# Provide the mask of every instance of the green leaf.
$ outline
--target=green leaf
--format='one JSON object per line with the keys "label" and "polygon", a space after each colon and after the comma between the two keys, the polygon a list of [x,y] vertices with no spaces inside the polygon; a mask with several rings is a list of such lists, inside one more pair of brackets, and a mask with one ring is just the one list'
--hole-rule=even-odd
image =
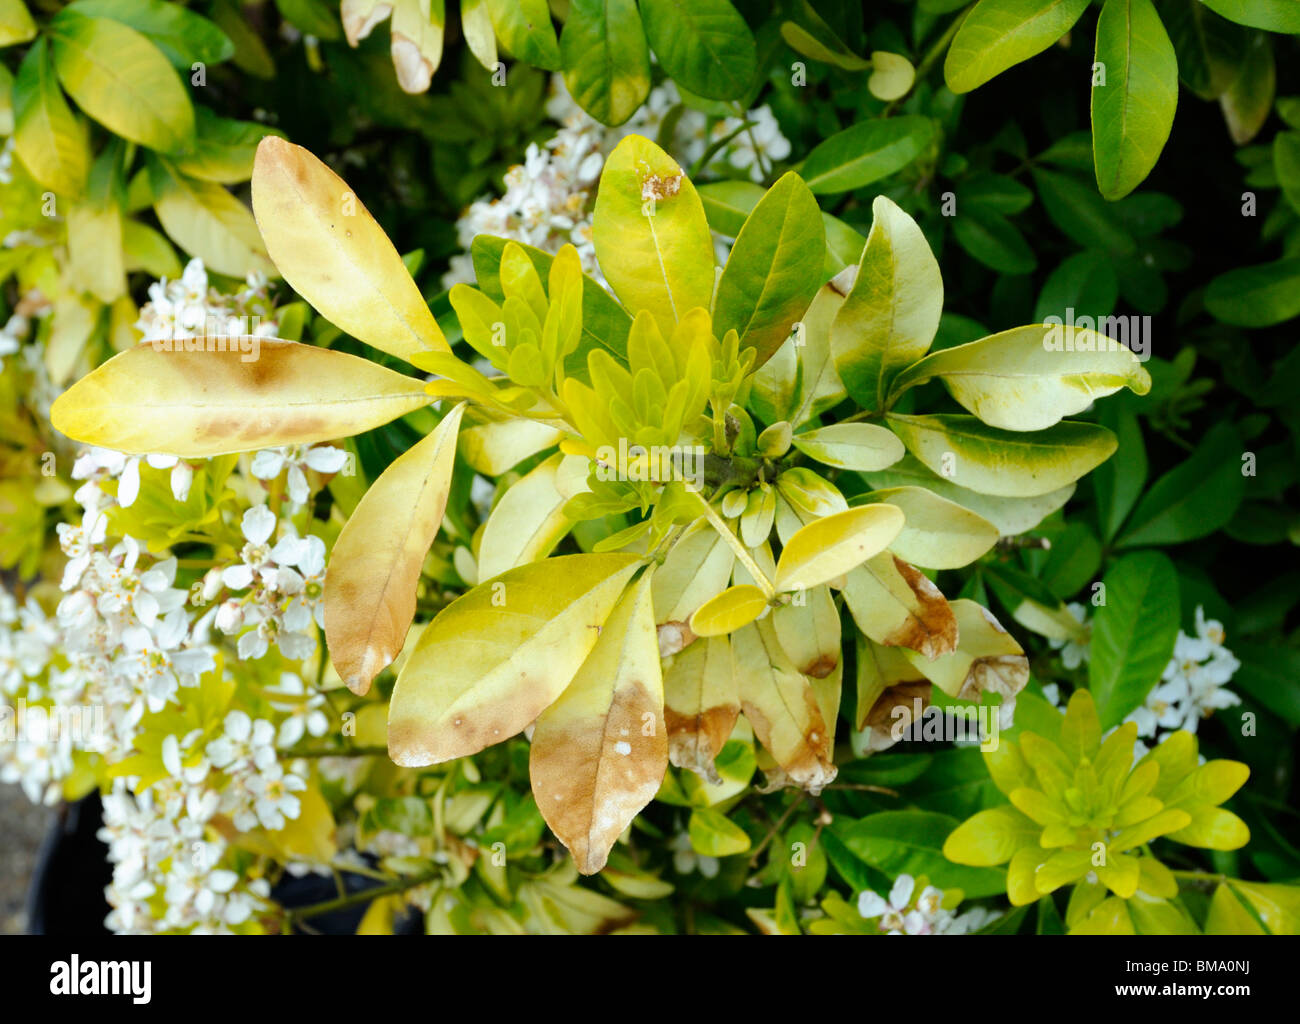
{"label": "green leaf", "polygon": [[1041,52],[1069,31],[1088,6],[1088,0],[980,0],[965,18],[952,43],[945,61],[944,70],[947,86],[955,93],[969,92],[1011,67]]}
{"label": "green leaf", "polygon": [[[285,21],[302,32],[327,41],[337,40],[343,35],[337,14],[326,0],[276,0],[276,5]],[[429,17],[428,4],[422,13],[425,18]],[[399,7],[403,0],[398,0]]]}
{"label": "green leaf", "polygon": [[1085,248],[1095,248],[1108,253],[1132,253],[1136,248],[1136,242],[1119,218],[1116,209],[1102,198],[1092,184],[1077,177],[1035,167],[1032,172],[1039,196],[1049,217],[1066,235]]}
{"label": "green leaf", "polygon": [[1159,14],[1174,46],[1180,79],[1199,97],[1207,100],[1216,99],[1226,92],[1241,73],[1246,47],[1247,32],[1217,15],[1199,0],[1161,0]]}
{"label": "green leaf", "polygon": [[873,203],[873,222],[852,288],[831,325],[831,346],[836,368],[849,395],[866,411],[885,409],[887,391],[894,376],[904,367],[921,358],[929,348],[939,324],[943,301],[943,284],[940,270],[926,239],[916,222],[888,198],[879,195]]}
{"label": "green leaf", "polygon": [[487,0],[491,21],[497,37],[509,53],[518,60],[549,71],[561,71],[563,63],[547,0]]}
{"label": "green leaf", "polygon": [[1274,169],[1280,186],[1287,201],[1295,211],[1300,212],[1300,131],[1281,131],[1275,136],[1273,146]]}
{"label": "green leaf", "polygon": [[1190,457],[1158,479],[1148,490],[1130,517],[1127,528],[1116,543],[1118,547],[1177,544],[1205,536],[1221,527],[1231,519],[1243,497],[1245,484],[1242,468],[1243,443],[1232,423],[1219,423],[1210,429]]}
{"label": "green leaf", "polygon": [[1094,79],[1091,106],[1096,176],[1102,196],[1113,201],[1132,191],[1153,169],[1172,129],[1178,93],[1178,66],[1175,52],[1158,14],[1149,0],[1106,0],[1098,20],[1095,59],[1105,71],[1104,85]]}
{"label": "green leaf", "polygon": [[824,140],[808,156],[801,168],[801,173],[809,188],[816,194],[832,194],[857,189],[895,173],[908,165],[930,146],[934,134],[933,121],[915,114],[889,118],[864,120]]}
{"label": "green leaf", "polygon": [[780,29],[782,39],[798,53],[809,58],[831,64],[848,71],[862,71],[871,67],[871,63],[854,53],[836,34],[806,0],[797,0],[788,7],[791,20],[782,22]]}
{"label": "green leaf", "polygon": [[1240,644],[1233,642],[1233,653],[1242,664],[1232,678],[1232,687],[1243,691],[1272,713],[1282,718],[1293,728],[1300,728],[1300,649],[1256,643]]}
{"label": "green leaf", "polygon": [[960,888],[969,899],[1003,894],[1005,890],[1005,871],[996,868],[958,866],[943,855],[944,841],[959,823],[949,815],[920,811],[887,811],[873,814],[844,826],[838,821],[828,828],[846,847],[867,864],[892,878],[904,873],[927,876],[939,888]]}
{"label": "green leaf", "polygon": [[898,375],[891,390],[891,400],[908,388],[940,378],[956,401],[989,425],[1013,431],[1036,431],[1052,426],[1064,417],[1086,410],[1095,401],[1126,387],[1140,395],[1150,392],[1151,378],[1134,352],[1106,336],[1090,330],[1057,324],[1020,326],[973,342],[933,353]]}
{"label": "green leaf", "polygon": [[670,156],[643,136],[631,135],[621,141],[604,163],[595,205],[593,243],[602,272],[627,310],[634,315],[647,309],[666,333],[693,308],[709,309],[714,283],[714,254],[712,238],[699,196],[682,170]]}
{"label": "green leaf", "polygon": [[125,24],[148,37],[164,54],[173,66],[184,73],[190,73],[193,63],[216,64],[232,58],[236,48],[228,36],[214,23],[179,4],[158,0],[76,0],[69,8],[88,17],[105,18]]}
{"label": "green leaf", "polygon": [[37,28],[23,0],[0,0],[0,47],[5,47],[29,41],[37,35]]}
{"label": "green leaf", "polygon": [[606,125],[619,125],[626,121],[644,101],[650,90],[651,76],[649,53],[635,0],[571,0],[569,11],[559,42],[566,86],[574,100],[589,114]]}
{"label": "green leaf", "polygon": [[739,235],[747,219],[761,200],[767,195],[767,191],[760,185],[750,181],[726,180],[696,186],[703,204],[710,227],[720,234],[733,239]]}
{"label": "green leaf", "polygon": [[698,854],[706,856],[723,857],[743,853],[750,849],[751,842],[747,833],[720,812],[709,808],[695,808],[690,815],[688,833],[693,850]]}
{"label": "green leaf", "polygon": [[1272,41],[1264,32],[1251,33],[1247,46],[1248,52],[1240,74],[1219,100],[1229,133],[1234,143],[1240,146],[1250,142],[1264,126],[1271,112],[1276,91],[1276,69]]}
{"label": "green leaf", "polygon": [[1292,0],[1201,0],[1211,10],[1236,23],[1273,32],[1288,34],[1300,34],[1300,7]]}
{"label": "green leaf", "polygon": [[1077,321],[1080,316],[1090,316],[1095,322],[1098,318],[1111,315],[1118,299],[1119,284],[1114,264],[1105,254],[1092,250],[1072,254],[1052,271],[1039,294],[1033,318],[1039,323],[1051,316],[1065,318],[1069,309]]}
{"label": "green leaf", "polygon": [[186,149],[193,141],[195,126],[193,107],[184,85],[161,50],[139,32],[111,19],[86,17],[67,7],[51,21],[50,32],[56,69],[63,86],[85,112],[118,135],[164,153]]}
{"label": "green leaf", "polygon": [[[566,372],[585,381],[587,374],[587,353],[596,348],[604,348],[621,362],[626,360],[627,341],[632,321],[626,312],[603,287],[591,277],[584,274],[582,292],[582,335],[577,349],[566,358]],[[499,271],[502,253],[511,240],[491,235],[477,235],[472,245],[471,254],[480,289],[498,304],[505,300],[500,286]],[[554,255],[522,243],[515,243],[529,257],[544,283],[548,282]]]}
{"label": "green leaf", "polygon": [[1107,461],[1098,467],[1091,478],[1097,500],[1098,517],[1102,540],[1108,542],[1115,536],[1141,494],[1147,480],[1148,464],[1142,433],[1136,414],[1118,405],[1112,404],[1101,407],[1100,418],[1101,423],[1115,432],[1118,439],[1119,457]]}
{"label": "green leaf", "polygon": [[818,265],[824,257],[825,237],[817,201],[797,174],[787,173],[771,188],[747,218],[733,246],[716,291],[713,319],[713,333],[720,338],[733,328],[739,333],[741,348],[756,349],[755,367],[763,365],[789,336],[793,324],[804,314],[821,284],[818,275],[808,273],[809,267]]}
{"label": "green leaf", "polygon": [[1116,449],[1116,438],[1107,428],[1069,420],[1033,434],[1008,431],[988,426],[972,415],[904,416],[891,413],[886,420],[912,453],[934,472],[958,485],[980,493],[1005,497],[1028,497],[1045,495],[1079,479],[1109,457]]}
{"label": "green leaf", "polygon": [[74,115],[57,84],[48,55],[46,41],[42,37],[29,49],[20,66],[13,86],[14,142],[18,157],[37,182],[61,195],[72,197],[79,195],[84,188],[90,165],[89,145],[85,125]]}
{"label": "green leaf", "polygon": [[252,176],[256,151],[260,140],[269,135],[284,137],[281,131],[257,122],[240,121],[218,117],[204,107],[197,107],[196,138],[193,152],[173,160],[175,166],[184,173],[193,177],[222,184],[235,184],[245,182]]}
{"label": "green leaf", "polygon": [[1033,273],[1038,263],[1032,249],[1017,227],[994,209],[975,203],[969,203],[960,208],[952,224],[953,235],[965,251],[981,263],[1001,273],[1019,275]]}
{"label": "green leaf", "polygon": [[747,92],[757,73],[757,47],[753,36],[744,19],[728,0],[640,0],[640,8],[647,38],[665,72],[689,91],[707,99],[726,100],[738,98]]}
{"label": "green leaf", "polygon": [[1271,263],[1247,267],[1238,267],[1221,274],[1211,281],[1205,290],[1205,304],[1208,311],[1222,322],[1244,327],[1267,327],[1289,320],[1300,314],[1300,259],[1283,259]]}
{"label": "green leaf", "polygon": [[1105,601],[1097,609],[1092,628],[1089,682],[1103,730],[1115,725],[1141,704],[1159,680],[1171,657],[1180,622],[1177,573],[1168,558],[1160,552],[1144,552],[1126,556],[1113,564],[1104,577]]}

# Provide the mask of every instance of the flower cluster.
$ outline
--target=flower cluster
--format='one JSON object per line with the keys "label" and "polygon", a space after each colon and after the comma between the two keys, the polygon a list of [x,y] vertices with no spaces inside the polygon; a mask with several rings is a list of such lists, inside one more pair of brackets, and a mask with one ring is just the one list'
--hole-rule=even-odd
{"label": "flower cluster", "polygon": [[[1198,606],[1195,615],[1195,636],[1190,636],[1180,630],[1177,636],[1173,656],[1162,674],[1162,680],[1148,695],[1144,704],[1133,712],[1127,720],[1137,723],[1139,738],[1154,739],[1158,733],[1179,730],[1195,733],[1200,720],[1211,716],[1215,711],[1241,704],[1240,696],[1225,688],[1241,664],[1224,645],[1225,635],[1222,623],[1205,619],[1203,607]],[[1139,743],[1142,753],[1146,749]]]}
{"label": "flower cluster", "polygon": [[[237,648],[240,659],[257,659],[264,656],[273,642],[291,661],[308,658],[316,651],[316,627],[323,626],[323,591],[325,571],[325,544],[318,536],[299,536],[291,521],[281,522],[266,505],[255,505],[243,513],[241,527],[245,542],[236,563],[210,572],[204,581],[203,597],[211,601],[225,589],[242,592],[223,601],[218,608],[215,621],[219,630],[228,635],[239,634]],[[278,523],[280,536],[272,545]]]}
{"label": "flower cluster", "polygon": [[263,275],[250,274],[242,288],[230,295],[212,286],[202,260],[195,257],[188,263],[179,279],[168,281],[165,277],[151,285],[148,291],[149,301],[141,308],[136,327],[146,341],[160,341],[195,335],[276,337],[278,326],[266,279]]}
{"label": "flower cluster", "polygon": [[228,846],[210,825],[221,801],[218,793],[205,785],[206,769],[195,782],[195,774],[179,771],[134,796],[127,780],[119,780],[103,800],[103,826],[97,835],[106,843],[114,874],[105,894],[112,909],[105,924],[115,932],[133,934],[156,932],[228,933],[268,907],[269,882],[263,877],[243,878],[236,871],[220,866]]}
{"label": "flower cluster", "polygon": [[[1195,612],[1195,636],[1178,631],[1172,657],[1163,671],[1161,680],[1150,692],[1141,706],[1128,715],[1125,721],[1136,723],[1138,740],[1134,753],[1139,759],[1151,749],[1143,740],[1157,740],[1167,733],[1182,730],[1195,734],[1200,720],[1211,717],[1215,711],[1239,705],[1240,697],[1226,687],[1241,664],[1225,646],[1225,633],[1221,622],[1206,619],[1203,607],[1198,605]],[[1089,661],[1091,625],[1083,605],[1072,603],[1066,607],[1083,628],[1083,639],[1049,640],[1052,647],[1061,651],[1062,662],[1067,669],[1076,669]],[[1045,684],[1042,692],[1052,705],[1060,707],[1061,695],[1057,684]]]}
{"label": "flower cluster", "polygon": [[874,920],[881,933],[890,935],[963,934],[976,932],[1001,915],[982,908],[974,908],[959,915],[946,905],[945,892],[931,885],[921,884],[919,893],[917,882],[910,874],[901,874],[896,880],[887,899],[870,889],[861,893],[856,904],[863,919]]}

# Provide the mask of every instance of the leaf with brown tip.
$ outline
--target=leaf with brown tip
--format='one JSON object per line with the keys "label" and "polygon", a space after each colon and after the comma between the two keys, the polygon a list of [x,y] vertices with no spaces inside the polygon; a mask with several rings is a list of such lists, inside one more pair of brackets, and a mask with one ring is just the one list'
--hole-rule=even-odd
{"label": "leaf with brown tip", "polygon": [[910,648],[932,659],[955,650],[958,639],[958,626],[952,608],[937,587],[917,569],[888,552],[883,552],[847,574],[843,591],[846,602],[859,629],[876,644]]}
{"label": "leaf with brown tip", "polygon": [[742,710],[759,740],[774,757],[788,779],[815,794],[834,779],[837,771],[832,759],[833,732],[825,723],[817,692],[789,661],[781,647],[771,622],[765,619],[745,626],[736,632],[734,647],[737,674]]}
{"label": "leaf with brown tip", "polygon": [[549,826],[570,851],[581,873],[590,875],[602,869],[617,838],[657,793],[668,764],[668,742],[664,724],[663,689],[650,586],[649,572],[625,594],[607,620],[593,650],[563,694],[537,720],[530,753],[530,775],[536,803]]}
{"label": "leaf with brown tip", "polygon": [[344,331],[381,350],[408,361],[418,352],[450,350],[443,334],[391,241],[345,182],[307,150],[271,135],[259,142],[252,180],[253,213],[272,260],[285,280],[321,314]]}
{"label": "leaf with brown tip", "polygon": [[208,344],[224,342],[224,351],[182,351],[187,339],[143,344],[118,354],[81,379],[55,401],[50,411],[54,427],[73,440],[134,454],[163,453],[194,459],[293,444],[309,444],[354,435],[381,425],[430,403],[422,382],[345,353],[284,340],[253,337],[204,338]]}
{"label": "leaf with brown tip", "polygon": [[664,676],[665,708],[670,760],[673,765],[694,771],[708,782],[722,784],[714,762],[735,726],[740,710],[730,639],[722,636],[705,638],[691,644],[674,657]]}
{"label": "leaf with brown tip", "polygon": [[405,641],[416,610],[416,592],[423,561],[441,525],[451,483],[458,430],[465,406],[462,402],[446,415],[435,430],[389,465],[367,491],[345,525],[331,553],[324,595],[325,630],[330,656],[339,675],[354,693],[364,696],[375,676],[393,661]]}

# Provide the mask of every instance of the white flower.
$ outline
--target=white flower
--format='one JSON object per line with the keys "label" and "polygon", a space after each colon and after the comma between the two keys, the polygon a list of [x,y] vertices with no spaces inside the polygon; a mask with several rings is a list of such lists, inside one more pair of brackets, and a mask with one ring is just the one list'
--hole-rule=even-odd
{"label": "white flower", "polygon": [[1091,625],[1087,620],[1087,610],[1084,605],[1074,602],[1067,604],[1067,610],[1084,627],[1084,636],[1080,639],[1069,639],[1049,638],[1048,642],[1050,647],[1061,651],[1062,662],[1067,669],[1076,669],[1090,660]]}
{"label": "white flower", "polygon": [[329,729],[329,718],[322,709],[327,703],[323,693],[309,691],[301,677],[293,673],[286,672],[281,674],[278,688],[264,690],[264,694],[276,710],[287,712],[287,716],[281,722],[276,743],[282,748],[293,747],[306,733],[319,738]]}
{"label": "white flower", "polygon": [[296,446],[265,449],[257,452],[253,459],[250,469],[253,476],[266,480],[276,479],[288,467],[287,484],[288,496],[295,507],[302,507],[309,500],[310,490],[305,473],[307,468],[322,473],[336,473],[341,471],[347,463],[348,453],[343,449],[327,445],[313,446]]}
{"label": "white flower", "polygon": [[689,874],[697,870],[704,877],[710,879],[718,875],[720,867],[718,858],[696,853],[690,840],[688,833],[683,831],[675,836],[670,847],[674,852],[673,857],[674,868],[680,874]]}
{"label": "white flower", "polygon": [[107,527],[106,517],[98,511],[88,511],[83,515],[80,527],[65,523],[58,524],[56,530],[62,550],[68,559],[60,587],[66,591],[76,587],[89,565],[94,547],[104,541]]}
{"label": "white flower", "polygon": [[264,719],[252,720],[248,714],[240,710],[235,710],[228,713],[223,723],[223,733],[207,744],[206,753],[213,766],[226,771],[233,766],[251,766],[260,771],[277,762],[274,746],[275,729],[272,723]]}
{"label": "white flower", "polygon": [[901,874],[895,881],[887,900],[871,890],[866,890],[859,895],[858,908],[860,915],[867,920],[876,920],[879,930],[890,935],[949,934],[965,934],[979,929],[999,915],[980,908],[974,908],[959,916],[951,910],[943,908],[944,892],[936,887],[927,885],[918,895],[914,878],[908,874]]}
{"label": "white flower", "polygon": [[307,786],[306,781],[293,773],[285,773],[279,763],[270,765],[250,781],[249,787],[254,796],[254,810],[262,826],[273,831],[285,828],[286,819],[296,819],[300,812],[300,799],[293,792],[305,790]]}
{"label": "white flower", "polygon": [[[1197,606],[1195,618],[1196,635],[1190,636],[1180,630],[1176,637],[1173,655],[1162,673],[1162,681],[1148,695],[1143,705],[1125,719],[1137,723],[1139,737],[1156,739],[1161,732],[1181,729],[1195,733],[1202,718],[1210,717],[1215,711],[1240,704],[1240,697],[1225,687],[1240,666],[1239,662],[1224,645],[1225,635],[1221,622],[1205,619],[1203,606]],[[1139,756],[1145,754],[1147,747],[1139,742]]]}
{"label": "white flower", "polygon": [[241,563],[224,569],[223,580],[227,587],[237,590],[246,588],[252,585],[256,577],[271,561],[271,553],[266,543],[276,528],[277,518],[266,505],[260,504],[245,510],[241,522],[241,530],[247,542],[241,552]]}

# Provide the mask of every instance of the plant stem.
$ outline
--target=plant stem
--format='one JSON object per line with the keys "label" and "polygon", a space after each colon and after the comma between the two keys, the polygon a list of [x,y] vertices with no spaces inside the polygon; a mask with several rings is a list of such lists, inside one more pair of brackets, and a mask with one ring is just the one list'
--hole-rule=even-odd
{"label": "plant stem", "polygon": [[366,747],[357,747],[338,750],[312,750],[295,752],[291,751],[285,752],[282,756],[287,760],[303,758],[354,757],[377,756],[388,756],[388,751],[386,747],[378,746],[370,746]]}
{"label": "plant stem", "polygon": [[381,897],[402,892],[442,878],[442,871],[436,871],[412,879],[400,880],[384,885],[363,890],[340,897],[299,908],[290,908],[285,910],[285,922],[292,924],[301,920],[368,902]]}
{"label": "plant stem", "polygon": [[970,9],[975,4],[971,4],[958,13],[943,34],[930,48],[923,57],[921,62],[917,65],[912,89],[904,96],[890,102],[886,107],[882,116],[888,117],[915,87],[929,72],[952,41]]}
{"label": "plant stem", "polygon": [[756,868],[759,856],[775,837],[794,812],[803,802],[807,795],[806,791],[800,791],[794,800],[768,832],[753,853],[749,865],[751,869]]}
{"label": "plant stem", "polygon": [[733,550],[737,558],[750,574],[769,601],[775,600],[776,594],[774,587],[741,542],[699,491],[687,485],[687,490],[697,497],[707,519]]}

